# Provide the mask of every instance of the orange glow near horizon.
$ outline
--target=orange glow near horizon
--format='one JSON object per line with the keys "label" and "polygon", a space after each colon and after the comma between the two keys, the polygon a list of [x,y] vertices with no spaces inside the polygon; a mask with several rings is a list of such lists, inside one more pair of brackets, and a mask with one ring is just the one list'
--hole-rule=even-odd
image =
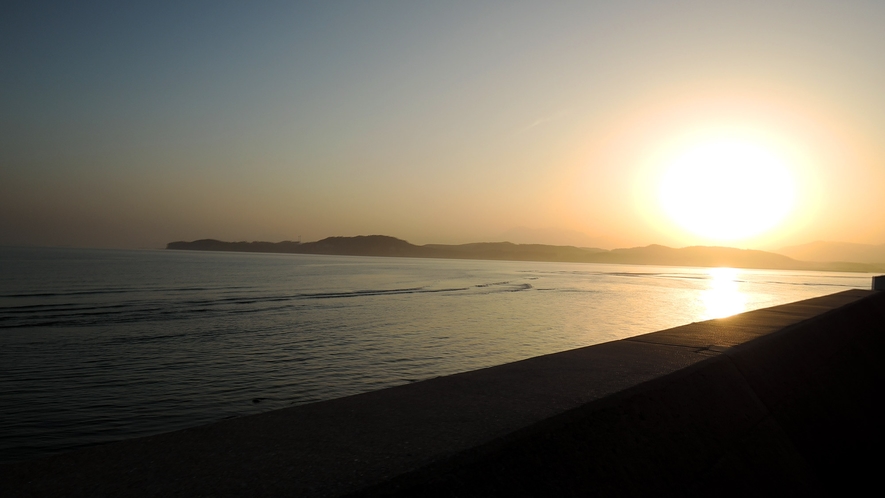
{"label": "orange glow near horizon", "polygon": [[730,242],[759,235],[778,226],[793,209],[795,198],[795,182],[783,160],[770,150],[755,143],[732,139],[718,139],[694,144],[681,152],[665,166],[665,171],[658,188],[658,201],[665,214],[680,227],[707,240]]}
{"label": "orange glow near horizon", "polygon": [[837,137],[829,131],[830,125],[808,118],[805,107],[765,96],[723,96],[697,97],[670,101],[667,105],[639,112],[621,124],[618,138],[612,139],[616,161],[634,166],[633,187],[635,212],[660,243],[681,247],[690,245],[723,246],[763,249],[788,245],[794,236],[821,220],[824,196],[822,181],[829,180],[826,163],[833,163]]}

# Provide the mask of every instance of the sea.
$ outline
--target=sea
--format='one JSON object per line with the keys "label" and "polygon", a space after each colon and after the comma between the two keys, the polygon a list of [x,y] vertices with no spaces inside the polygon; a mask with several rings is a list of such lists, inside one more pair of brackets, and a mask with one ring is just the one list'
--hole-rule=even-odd
{"label": "sea", "polygon": [[871,274],[650,266],[150,250],[116,250],[0,247],[0,463],[21,461],[88,446],[186,428],[225,419],[365,392],[619,339],[690,323],[856,288],[870,288]]}

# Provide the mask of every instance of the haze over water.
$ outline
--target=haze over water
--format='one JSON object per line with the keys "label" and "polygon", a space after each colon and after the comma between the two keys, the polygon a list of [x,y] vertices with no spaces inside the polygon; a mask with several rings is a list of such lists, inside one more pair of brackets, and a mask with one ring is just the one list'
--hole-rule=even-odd
{"label": "haze over water", "polygon": [[692,322],[855,288],[869,288],[869,275],[855,274],[554,263],[157,251],[1,248],[0,257],[0,462],[26,459],[81,446],[178,429],[232,417],[377,389],[641,334]]}

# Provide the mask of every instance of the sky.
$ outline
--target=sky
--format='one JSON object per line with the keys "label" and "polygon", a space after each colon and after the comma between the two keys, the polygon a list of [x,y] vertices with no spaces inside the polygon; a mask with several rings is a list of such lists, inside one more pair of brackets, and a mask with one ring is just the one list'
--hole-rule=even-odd
{"label": "sky", "polygon": [[[389,234],[418,244],[495,241],[518,232],[541,243],[571,243],[608,248],[647,245],[720,245],[768,249],[820,240],[885,244],[885,2],[877,1],[504,1],[411,1],[224,2],[26,2],[5,8],[0,20],[0,245],[160,248],[175,240],[314,240],[333,235]],[[708,174],[707,165],[719,161],[733,169]],[[730,218],[741,218],[744,230],[731,230]]]}

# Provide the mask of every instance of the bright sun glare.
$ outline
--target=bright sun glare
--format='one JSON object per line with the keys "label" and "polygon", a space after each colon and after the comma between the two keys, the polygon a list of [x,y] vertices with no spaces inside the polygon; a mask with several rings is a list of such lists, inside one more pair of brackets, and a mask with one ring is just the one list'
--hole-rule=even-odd
{"label": "bright sun glare", "polygon": [[659,187],[659,200],[665,213],[681,227],[701,237],[724,241],[743,239],[764,233],[778,225],[793,208],[795,193],[794,181],[784,162],[770,150],[753,143],[734,140],[715,140],[696,145],[679,154],[667,167]]}

